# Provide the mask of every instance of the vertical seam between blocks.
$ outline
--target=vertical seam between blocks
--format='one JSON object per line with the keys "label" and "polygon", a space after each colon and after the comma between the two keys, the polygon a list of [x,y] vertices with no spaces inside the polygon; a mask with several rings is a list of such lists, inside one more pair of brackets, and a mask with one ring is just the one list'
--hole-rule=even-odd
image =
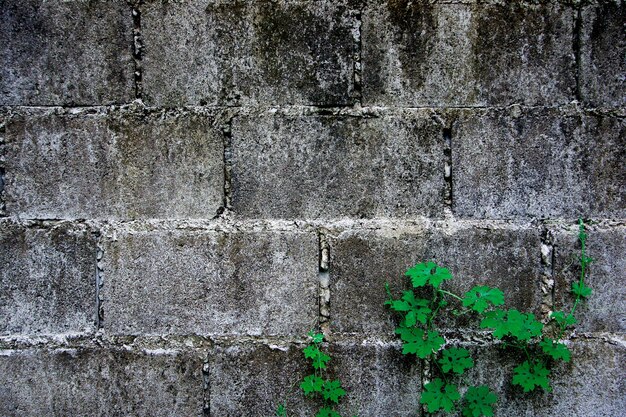
{"label": "vertical seam between blocks", "polygon": [[319,244],[318,251],[319,261],[318,268],[319,266],[318,275],[319,279],[318,284],[318,324],[321,331],[328,335],[330,324],[330,278],[329,274],[330,264],[330,247],[328,241],[327,230],[320,228],[318,231],[318,240]]}
{"label": "vertical seam between blocks", "polygon": [[237,113],[226,114],[226,120],[222,127],[223,153],[223,196],[222,207],[219,208],[217,215],[221,216],[225,215],[232,210],[232,159],[233,155],[232,142],[232,133],[233,121]]}
{"label": "vertical seam between blocks", "polygon": [[575,69],[574,73],[575,77],[575,99],[579,102],[581,102],[582,98],[580,81],[581,69],[582,25],[582,2],[576,5],[574,21],[573,36],[573,48],[575,63]]}
{"label": "vertical seam between blocks", "polygon": [[550,312],[554,310],[555,301],[554,261],[554,253],[555,249],[554,242],[554,237],[552,231],[544,224],[541,229],[540,246],[540,261],[541,275],[540,290],[542,299],[541,302],[540,312],[543,320],[548,320]]}
{"label": "vertical seam between blocks", "polygon": [[131,4],[132,10],[131,9],[133,24],[133,49],[134,71],[134,76],[135,98],[140,100],[143,99],[143,69],[142,65],[143,53],[143,40],[141,30],[141,14],[140,5],[142,4],[142,0],[137,0]]}
{"label": "vertical seam between blocks", "polygon": [[360,107],[362,104],[362,19],[364,4],[362,3],[358,6],[358,10],[353,11],[354,22],[353,37],[354,42],[353,45],[353,89],[354,103]]}
{"label": "vertical seam between blocks", "polygon": [[96,328],[99,330],[103,328],[104,315],[104,311],[102,295],[102,290],[104,283],[104,273],[102,264],[104,255],[103,236],[102,232],[98,231],[96,234],[96,263],[95,274],[96,296]]}

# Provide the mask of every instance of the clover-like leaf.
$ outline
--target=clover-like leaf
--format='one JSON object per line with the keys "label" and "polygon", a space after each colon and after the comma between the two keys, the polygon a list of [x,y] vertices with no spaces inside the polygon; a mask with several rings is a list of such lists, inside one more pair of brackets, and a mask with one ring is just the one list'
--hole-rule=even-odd
{"label": "clover-like leaf", "polygon": [[312,330],[307,333],[310,338],[311,338],[313,343],[319,343],[323,342],[324,336],[324,335],[320,333],[316,333]]}
{"label": "clover-like leaf", "polygon": [[521,313],[517,310],[513,309],[506,311],[499,309],[485,313],[485,318],[481,321],[480,328],[490,328],[494,329],[493,333],[496,338],[501,339],[505,336],[509,335],[520,340],[528,340],[533,337],[540,336],[543,328],[543,324],[536,320],[535,316],[531,313],[527,314]]}
{"label": "clover-like leaf", "polygon": [[436,378],[425,385],[420,400],[420,404],[425,404],[428,412],[431,413],[442,409],[448,412],[454,411],[454,402],[461,398],[456,386],[449,384],[445,384],[440,378]]}
{"label": "clover-like leaf", "polygon": [[524,392],[528,392],[533,390],[538,387],[543,387],[547,392],[551,391],[548,376],[550,372],[541,362],[531,363],[529,361],[525,361],[514,369],[514,374],[512,384],[519,385],[524,389]]}
{"label": "clover-like leaf", "polygon": [[319,350],[318,346],[310,345],[303,350],[305,358],[312,359],[312,364],[315,369],[326,369],[326,362],[330,361],[331,357]]}
{"label": "clover-like leaf", "polygon": [[484,385],[476,387],[469,387],[464,397],[465,403],[463,410],[463,417],[476,417],[485,416],[489,417],[493,416],[493,404],[497,402],[498,398],[497,395],[490,391],[489,387]]}
{"label": "clover-like leaf", "polygon": [[466,292],[465,296],[463,300],[463,305],[466,307],[470,307],[477,312],[481,313],[489,307],[489,304],[496,306],[504,304],[504,295],[500,289],[487,286],[474,286],[470,291]]}
{"label": "clover-like leaf", "polygon": [[405,325],[408,327],[412,327],[418,322],[425,324],[428,319],[428,315],[433,311],[428,307],[429,301],[425,299],[415,298],[414,292],[410,290],[404,292],[401,300],[394,300],[390,303],[390,307],[394,310],[400,312],[405,312]]}
{"label": "clover-like leaf", "polygon": [[328,407],[323,407],[316,413],[315,417],[341,417],[339,413]]}
{"label": "clover-like leaf", "polygon": [[340,397],[344,396],[347,392],[341,387],[341,383],[338,379],[333,381],[329,380],[324,382],[321,393],[324,399],[338,403]]}
{"label": "clover-like leaf", "polygon": [[571,290],[574,295],[580,296],[585,298],[589,297],[592,293],[592,289],[584,284],[578,281],[577,282],[573,282],[572,285]]}
{"label": "clover-like leaf", "polygon": [[550,356],[554,359],[557,360],[561,359],[566,362],[569,362],[571,358],[571,354],[569,350],[565,344],[561,343],[549,338],[545,338],[539,344],[543,351],[545,353]]}
{"label": "clover-like leaf", "polygon": [[468,350],[463,348],[450,348],[442,351],[442,356],[438,361],[441,365],[444,372],[448,372],[453,371],[454,373],[461,374],[467,369],[473,368],[474,364],[473,359],[471,358]]}
{"label": "clover-like leaf", "polygon": [[321,392],[324,383],[323,379],[315,375],[307,375],[303,380],[300,385],[305,394],[305,395],[309,395],[315,392]]}
{"label": "clover-like leaf", "polygon": [[405,274],[410,278],[414,288],[422,287],[429,284],[436,288],[439,287],[444,280],[448,280],[453,278],[452,275],[447,268],[439,267],[435,262],[427,262],[425,263],[420,263],[407,270]]}
{"label": "clover-like leaf", "polygon": [[560,311],[556,311],[551,313],[550,318],[556,321],[559,325],[567,327],[576,324],[576,318],[571,314],[567,314],[567,316],[564,312]]}
{"label": "clover-like leaf", "polygon": [[445,339],[439,335],[438,331],[431,331],[425,332],[423,329],[415,328],[400,327],[396,329],[396,333],[399,334],[403,342],[404,341],[402,354],[416,354],[419,358],[424,359],[433,353],[439,350],[441,346],[445,343]]}

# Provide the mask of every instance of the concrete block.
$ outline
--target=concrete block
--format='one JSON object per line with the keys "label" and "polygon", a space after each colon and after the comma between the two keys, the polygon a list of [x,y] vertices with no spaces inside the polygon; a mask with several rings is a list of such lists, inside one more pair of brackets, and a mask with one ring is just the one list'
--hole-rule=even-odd
{"label": "concrete block", "polygon": [[[587,231],[588,235],[586,253],[595,260],[587,271],[586,285],[592,288],[593,292],[587,301],[581,302],[577,307],[575,315],[579,323],[575,327],[577,331],[590,332],[607,332],[622,333],[626,332],[626,289],[623,284],[623,280],[626,275],[626,229],[622,227],[604,229],[600,227],[588,226]],[[570,292],[572,283],[580,280],[580,244],[578,240],[578,227],[555,229],[555,260],[554,264],[555,286],[555,310],[562,310],[570,312],[576,297]]]}
{"label": "concrete block", "polygon": [[577,217],[626,218],[626,166],[623,162],[623,150],[626,146],[626,124],[622,118],[589,114],[569,114],[555,110],[528,109],[523,111],[513,108],[508,110],[475,111],[461,112],[452,131],[452,162],[453,212],[461,217],[502,218],[531,218]]}
{"label": "concrete block", "polygon": [[575,58],[573,48],[575,13],[573,7],[556,2],[440,2],[400,0],[384,2],[369,2],[363,13],[362,40],[363,102],[368,105],[441,106],[507,105],[513,103],[532,105],[553,105],[567,103],[575,98]]}
{"label": "concrete block", "polygon": [[0,334],[45,334],[87,332],[95,330],[96,310],[96,245],[92,233],[83,226],[64,223],[58,223],[47,225],[23,225],[6,219],[0,221]]}
{"label": "concrete block", "polygon": [[355,24],[345,1],[282,1],[268,3],[260,1],[240,2],[205,0],[195,0],[190,2],[180,3],[161,1],[150,2],[142,7],[142,35],[145,46],[143,58],[143,75],[144,99],[151,105],[171,107],[180,105],[305,104],[343,105],[351,103],[353,64],[353,28]]}
{"label": "concrete block", "polygon": [[[272,346],[237,345],[233,346],[218,346],[210,356],[211,416],[235,415],[258,416],[268,416],[273,414],[278,404],[284,402],[287,406],[288,415],[314,415],[324,403],[319,399],[305,397],[299,385],[303,378],[314,372],[309,360],[304,359],[302,350],[306,345]],[[343,415],[376,416],[402,416],[415,414],[421,383],[421,367],[416,360],[401,355],[399,346],[375,342],[355,343],[351,342],[327,343],[322,350],[332,356],[323,379],[339,379],[347,393],[336,409]]]}
{"label": "concrete block", "polygon": [[305,398],[299,385],[303,378],[311,373],[312,368],[305,359],[302,350],[305,346],[291,345],[282,346],[247,344],[247,345],[217,346],[212,350],[209,356],[210,416],[241,416],[260,417],[273,416],[279,404],[286,403],[289,415],[299,416],[312,415],[317,411],[318,401]]}
{"label": "concrete block", "polygon": [[103,264],[105,283],[103,289],[104,328],[114,334],[170,334],[303,335],[318,323],[318,250],[316,233],[299,232],[251,232],[174,231],[170,232],[117,233],[117,239],[105,242]]}
{"label": "concrete block", "polygon": [[444,143],[442,129],[426,112],[418,112],[406,117],[386,116],[378,118],[273,115],[236,118],[233,125],[232,204],[234,212],[244,217],[259,217],[272,218],[409,217],[417,215],[441,215],[444,205]]}
{"label": "concrete block", "polygon": [[134,99],[133,24],[130,6],[124,0],[98,1],[72,1],[2,0],[0,10],[0,60],[4,63],[0,69],[0,105],[98,105],[129,102]]}
{"label": "concrete block", "polygon": [[358,343],[343,342],[330,345],[327,350],[332,358],[329,363],[334,379],[339,379],[347,393],[337,408],[342,416],[415,416],[419,409],[419,395],[421,391],[421,377],[422,370],[420,361],[413,357],[401,354],[400,344],[391,344],[373,341]]}
{"label": "concrete block", "polygon": [[146,416],[197,416],[203,413],[203,355],[199,353],[163,352],[144,353],[123,350],[91,349],[59,349],[52,350],[0,351],[0,414],[7,416],[118,416],[123,415]]}
{"label": "concrete block", "polygon": [[581,13],[582,21],[581,25],[580,58],[580,87],[582,100],[586,105],[594,107],[624,107],[626,103],[626,61],[624,57],[626,53],[626,38],[623,23],[626,19],[626,7],[623,2],[602,1],[595,4],[583,7]]}
{"label": "concrete block", "polygon": [[524,393],[522,388],[511,383],[514,368],[525,360],[524,355],[512,348],[505,349],[490,347],[474,348],[470,349],[476,366],[466,374],[465,380],[474,385],[488,385],[492,391],[496,392],[499,398],[494,410],[496,416],[516,417],[521,415],[555,417],[570,415],[581,417],[591,416],[608,417],[621,415],[626,403],[626,385],[623,380],[625,352],[623,345],[602,342],[597,340],[567,342],[572,355],[570,363],[560,361],[549,365],[551,393],[540,390],[534,392]]}
{"label": "concrete block", "polygon": [[[537,313],[541,303],[540,280],[540,246],[539,231],[533,228],[523,229],[507,229],[454,225],[448,228],[432,227],[410,230],[346,231],[329,239],[331,259],[330,272],[331,298],[331,329],[337,332],[393,335],[396,317],[383,303],[388,299],[383,286],[388,281],[395,296],[400,297],[401,290],[410,288],[409,279],[403,276],[408,268],[421,261],[433,260],[442,266],[449,268],[455,278],[445,283],[442,287],[461,296],[475,285],[487,285],[500,288],[504,293],[507,308],[517,308],[524,311]],[[441,328],[478,328],[478,321],[466,318],[452,319],[451,315],[445,315],[437,326]]]}
{"label": "concrete block", "polygon": [[197,114],[158,112],[146,114],[112,110],[108,112],[91,114],[86,111],[77,114],[33,111],[15,116],[6,126],[6,176],[5,193],[7,212],[29,218],[212,218],[223,204],[224,188],[222,135],[213,116]]}

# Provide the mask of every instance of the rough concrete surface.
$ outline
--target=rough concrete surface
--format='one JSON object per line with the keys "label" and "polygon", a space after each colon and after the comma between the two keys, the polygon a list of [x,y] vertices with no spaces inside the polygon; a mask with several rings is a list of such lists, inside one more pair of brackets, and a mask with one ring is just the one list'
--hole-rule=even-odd
{"label": "rough concrete surface", "polygon": [[189,0],[184,2],[148,1],[142,12],[142,34],[145,46],[143,60],[143,82],[146,102],[152,105],[170,107],[184,105],[296,104],[341,105],[351,103],[353,60],[353,28],[355,24],[344,1],[280,1],[276,2],[246,1]]}
{"label": "rough concrete surface", "polygon": [[442,128],[429,112],[418,112],[412,117],[386,117],[376,118],[267,115],[235,119],[232,134],[233,159],[232,164],[232,205],[235,213],[254,218],[303,218],[308,219],[342,217],[364,218],[377,217],[412,217],[416,215],[440,215],[444,207],[444,144]]}
{"label": "rough concrete surface", "polygon": [[506,110],[467,111],[459,113],[453,128],[452,175],[454,213],[462,217],[495,218],[575,218],[579,216],[605,218],[626,218],[626,166],[625,162],[626,136],[626,125],[623,118],[599,114],[571,113],[554,110],[534,109],[521,110],[514,107]]}
{"label": "rough concrete surface", "polygon": [[135,97],[134,66],[132,51],[133,39],[133,23],[130,7],[125,0],[81,1],[2,0],[0,4],[0,60],[3,64],[0,70],[0,105],[97,105],[130,102]]}
{"label": "rough concrete surface", "polygon": [[368,1],[363,14],[362,42],[363,100],[368,105],[426,106],[505,105],[516,103],[531,105],[555,105],[567,103],[575,98],[575,59],[573,47],[575,17],[576,13],[573,7],[555,2],[536,2],[528,1],[475,3],[471,2],[442,2],[395,0],[386,2]]}
{"label": "rough concrete surface", "polygon": [[211,334],[302,335],[316,326],[318,317],[317,236],[313,233],[259,233],[187,232],[173,231],[132,234],[117,234],[115,238],[104,243],[103,270],[105,282],[102,292],[105,330],[114,334]]}
{"label": "rough concrete surface", "polygon": [[[331,327],[335,332],[346,333],[392,335],[396,316],[383,304],[388,298],[383,287],[387,281],[395,297],[400,299],[401,291],[411,287],[409,280],[404,274],[408,268],[419,262],[432,260],[451,271],[455,277],[441,286],[462,296],[475,285],[488,285],[498,287],[504,292],[508,307],[537,313],[541,302],[540,283],[540,252],[539,231],[534,228],[511,229],[488,229],[461,225],[447,228],[427,228],[404,231],[347,231],[329,239],[331,254],[330,282],[331,288]],[[477,327],[477,323],[466,318],[455,320],[448,318],[438,325],[453,328]]]}
{"label": "rough concrete surface", "polygon": [[623,107],[626,103],[626,61],[623,57],[626,53],[626,30],[623,23],[626,18],[626,7],[624,2],[602,1],[582,8],[581,17],[582,22],[580,68],[581,95],[584,102],[594,107]]}
{"label": "rough concrete surface", "polygon": [[58,223],[43,225],[37,223],[26,225],[7,220],[0,220],[0,334],[46,334],[87,332],[95,330],[96,320],[96,311],[94,303],[96,296],[96,273],[95,238],[86,227],[70,223]]}
{"label": "rough concrete surface", "polygon": [[[579,323],[576,327],[577,331],[588,332],[613,332],[623,334],[626,330],[626,289],[624,285],[624,277],[626,277],[626,234],[623,226],[616,228],[606,229],[592,226],[587,228],[586,254],[595,260],[587,269],[586,285],[592,288],[592,295],[578,306],[575,315]],[[575,301],[575,296],[570,292],[572,283],[579,281],[581,272],[580,263],[580,244],[578,240],[578,228],[573,226],[568,228],[559,228],[554,230],[556,251],[555,256],[554,274],[556,288],[555,295],[555,310],[561,310],[570,311]]]}
{"label": "rough concrete surface", "polygon": [[[279,403],[286,402],[289,417],[314,415],[322,402],[304,396],[298,384],[312,369],[302,352],[310,329],[325,333],[324,349],[332,355],[326,375],[342,380],[348,393],[337,407],[343,417],[428,416],[420,400],[424,384],[438,373],[433,362],[404,356],[393,326],[401,319],[384,306],[386,281],[397,298],[411,285],[403,273],[417,262],[434,260],[455,276],[442,287],[461,296],[477,284],[500,287],[508,307],[532,313],[547,324],[550,311],[572,308],[571,283],[579,277],[577,219],[582,216],[588,226],[588,255],[594,258],[587,281],[594,294],[576,309],[578,324],[561,335],[573,352],[570,364],[550,364],[553,391],[525,394],[510,384],[511,373],[525,355],[508,349],[479,327],[479,317],[442,310],[432,322],[452,345],[468,347],[477,363],[461,382],[488,384],[500,397],[495,416],[622,416],[626,410],[624,381],[626,241],[626,141],[624,0],[0,0],[0,416],[273,416]],[[448,294],[451,309],[459,304]]]}
{"label": "rough concrete surface", "polygon": [[200,352],[181,353],[177,352],[135,352],[122,349],[93,349],[28,350],[22,351],[0,350],[0,414],[7,416],[41,416],[45,415],[84,416],[202,416],[203,405],[203,366],[204,354]]}
{"label": "rough concrete surface", "polygon": [[13,116],[5,127],[6,157],[5,199],[7,213],[31,218],[212,218],[223,204],[224,192],[222,134],[212,115],[159,112],[145,114],[116,110],[95,113],[80,111],[76,113],[51,110],[47,111],[31,111]]}

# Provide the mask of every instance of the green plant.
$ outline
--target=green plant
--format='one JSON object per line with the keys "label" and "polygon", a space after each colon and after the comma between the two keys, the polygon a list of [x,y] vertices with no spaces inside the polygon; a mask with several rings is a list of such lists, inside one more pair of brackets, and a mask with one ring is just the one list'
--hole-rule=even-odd
{"label": "green plant", "polygon": [[403,292],[399,299],[394,299],[387,283],[384,287],[389,297],[385,304],[400,315],[401,319],[395,330],[403,342],[402,354],[415,354],[418,358],[430,361],[437,376],[425,384],[420,400],[428,413],[440,411],[453,412],[460,403],[464,417],[493,416],[493,406],[497,401],[497,395],[485,385],[467,387],[463,397],[455,380],[467,370],[475,366],[468,350],[460,347],[446,347],[446,340],[435,327],[435,318],[455,303],[452,314],[456,316],[467,314],[477,315],[480,319],[480,328],[491,330],[493,337],[502,341],[503,346],[518,349],[526,359],[514,369],[512,383],[527,392],[540,388],[550,392],[549,378],[552,362],[559,360],[569,362],[572,354],[561,340],[568,327],[577,323],[574,314],[582,299],[590,296],[592,291],[585,283],[587,267],[593,260],[586,255],[586,235],[584,223],[579,220],[579,239],[581,246],[580,262],[581,272],[577,281],[572,283],[571,291],[576,297],[570,312],[556,311],[551,313],[547,327],[531,313],[523,313],[515,309],[503,310],[504,295],[500,289],[487,286],[475,286],[461,296],[440,287],[453,278],[449,270],[432,262],[419,263],[406,271],[406,275],[411,281],[412,289]]}
{"label": "green plant", "polygon": [[[307,334],[311,340],[309,344],[303,351],[305,358],[310,360],[314,372],[304,377],[299,386],[307,397],[317,397],[322,399],[324,403],[323,407],[316,413],[315,417],[342,417],[333,408],[346,393],[339,380],[333,380],[324,378],[328,363],[332,358],[321,350],[321,346],[324,340],[323,334],[311,331]],[[286,404],[280,403],[276,410],[275,415],[281,417],[287,417]]]}

